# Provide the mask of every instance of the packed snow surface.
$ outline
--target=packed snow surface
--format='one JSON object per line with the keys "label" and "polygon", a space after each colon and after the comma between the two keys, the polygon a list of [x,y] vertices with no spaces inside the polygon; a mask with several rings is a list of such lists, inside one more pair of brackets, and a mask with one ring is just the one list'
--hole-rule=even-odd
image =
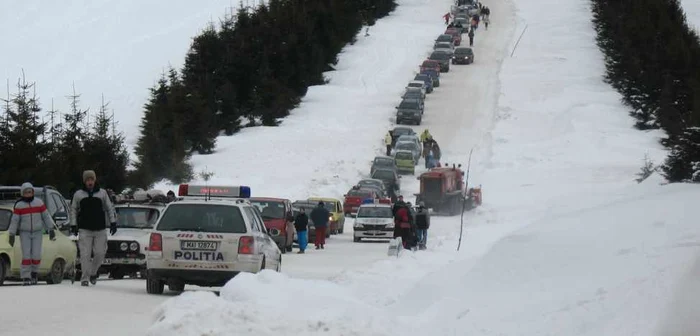
{"label": "packed snow surface", "polygon": [[[687,335],[697,331],[698,270],[700,250],[699,208],[700,190],[696,185],[665,185],[656,173],[639,185],[634,181],[645,154],[657,162],[666,154],[657,142],[661,134],[636,131],[616,93],[602,82],[603,58],[596,47],[587,3],[578,1],[492,0],[483,2],[493,10],[489,30],[478,29],[475,41],[475,64],[455,66],[441,77],[441,86],[427,97],[424,124],[442,146],[448,163],[466,163],[471,149],[475,148],[469,182],[484,185],[484,206],[464,215],[465,229],[458,253],[460,217],[433,217],[426,251],[405,252],[398,258],[386,256],[387,243],[352,243],[352,220],[347,220],[345,234],[330,237],[325,250],[283,256],[283,273],[242,274],[219,290],[220,296],[189,285],[184,295],[147,296],[143,280],[102,281],[88,289],[69,285],[4,288],[2,300],[17,303],[0,314],[3,331],[15,335],[216,335],[546,335]],[[444,28],[440,17],[448,10],[450,0],[400,0],[396,11],[370,28],[370,35],[345,48],[329,85],[311,88],[303,102],[279,128],[248,128],[238,135],[219,138],[217,154],[193,157],[196,169],[215,171],[215,183],[251,185],[254,196],[305,198],[309,196],[340,196],[358,179],[366,176],[371,158],[381,152],[383,133],[390,128],[399,94],[431,47],[433,40]],[[409,197],[419,189],[416,179],[403,177],[402,192]]]}

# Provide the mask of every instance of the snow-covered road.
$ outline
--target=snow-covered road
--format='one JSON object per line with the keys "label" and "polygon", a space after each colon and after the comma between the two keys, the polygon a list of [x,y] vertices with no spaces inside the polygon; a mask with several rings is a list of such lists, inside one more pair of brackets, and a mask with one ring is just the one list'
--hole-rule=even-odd
{"label": "snow-covered road", "polygon": [[[47,317],[40,319],[27,319],[23,317],[35,315],[36,305],[28,303],[16,306],[0,315],[0,324],[5,332],[15,335],[33,335],[46,331],[55,336],[99,334],[105,336],[143,333],[151,323],[152,314],[158,305],[173,295],[155,296],[145,294],[145,283],[140,280],[105,280],[100,281],[96,287],[84,288],[66,283],[56,286],[42,286],[29,288],[11,287],[2,290],[3,302],[26,302],[28,298],[36,300]],[[493,113],[499,93],[498,72],[514,27],[514,16],[511,8],[495,3],[491,7],[498,13],[488,31],[480,27],[475,40],[476,63],[469,65],[453,65],[450,72],[442,74],[440,87],[427,97],[424,124],[414,129],[418,132],[427,127],[443,147],[445,161],[466,163],[469,148],[478,144],[491,127]],[[357,275],[371,268],[376,262],[386,259],[387,242],[371,242],[353,243],[352,238],[352,218],[346,221],[345,234],[331,237],[324,251],[309,250],[306,255],[288,254],[283,257],[283,272],[296,278],[315,279],[335,279],[340,282],[350,274]],[[395,29],[383,29],[379,26],[371,29],[369,38],[388,42],[382,50],[354,48],[347,52],[364,56],[351,58],[351,63],[340,61],[339,71],[331,85],[352,87],[361,82],[366,92],[384,101],[399,102],[398,95],[387,98],[382,89],[387,81],[393,81],[398,89],[410,80],[418,69],[419,59],[408,54],[402,57],[416,58],[415,65],[411,72],[405,72],[391,56],[394,51],[389,43],[395,35]],[[434,218],[429,245],[436,246],[452,237],[459,228],[459,217]],[[345,173],[341,180],[343,185],[333,185],[331,189],[334,193],[348,188],[351,181],[369,172],[369,164],[356,164],[359,172]],[[402,193],[411,199],[418,190],[418,181],[407,175],[402,182]],[[443,26],[433,23],[430,33],[420,32],[425,36],[435,37],[442,32]],[[381,150],[377,140],[376,152],[359,153],[368,162]],[[390,128],[389,122],[395,112],[389,107],[384,114],[386,127]],[[409,1],[416,11],[430,1]],[[432,41],[416,41],[427,46],[421,53],[428,55]],[[485,241],[492,241],[502,234],[487,229],[485,234],[494,236]],[[347,82],[339,75],[346,72],[357,72]],[[408,35],[411,22],[404,22],[399,28]],[[449,1],[432,1],[437,6],[449,7]],[[317,185],[309,189],[323,192],[329,190]],[[312,104],[324,104],[317,98],[309,97]],[[379,67],[381,71],[367,71],[369,63],[372,69]],[[337,172],[341,173],[342,167],[333,167]],[[196,290],[200,288],[187,286],[187,290]],[[377,132],[376,139],[380,139],[382,134]],[[268,131],[282,131],[284,127]],[[381,132],[382,126],[373,127]]]}

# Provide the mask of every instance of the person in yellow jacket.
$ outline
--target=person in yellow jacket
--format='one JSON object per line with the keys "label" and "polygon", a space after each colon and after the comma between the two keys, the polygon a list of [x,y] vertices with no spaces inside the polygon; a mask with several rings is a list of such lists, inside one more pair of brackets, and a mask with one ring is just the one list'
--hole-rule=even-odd
{"label": "person in yellow jacket", "polygon": [[392,147],[393,138],[390,131],[389,130],[385,136],[386,154],[388,156],[390,156]]}
{"label": "person in yellow jacket", "polygon": [[426,129],[421,133],[420,137],[420,141],[424,143],[427,139],[431,139],[432,137],[432,135],[430,134],[428,129]]}

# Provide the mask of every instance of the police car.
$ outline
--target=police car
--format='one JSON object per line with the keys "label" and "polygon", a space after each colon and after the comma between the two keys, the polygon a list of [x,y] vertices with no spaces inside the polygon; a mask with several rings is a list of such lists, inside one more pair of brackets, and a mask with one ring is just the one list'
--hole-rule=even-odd
{"label": "police car", "polygon": [[379,200],[367,200],[359,207],[353,228],[353,234],[354,242],[360,242],[363,238],[382,239],[393,239],[394,225],[394,220],[391,205],[377,202]]}
{"label": "police car", "polygon": [[219,287],[241,272],[256,273],[264,269],[281,271],[282,253],[268,233],[259,212],[249,201],[251,190],[245,186],[200,186],[183,184],[179,186],[179,196],[177,200],[168,204],[150,235],[147,258],[147,293],[152,294],[162,294],[166,283],[171,291],[183,291],[186,284],[210,287]]}

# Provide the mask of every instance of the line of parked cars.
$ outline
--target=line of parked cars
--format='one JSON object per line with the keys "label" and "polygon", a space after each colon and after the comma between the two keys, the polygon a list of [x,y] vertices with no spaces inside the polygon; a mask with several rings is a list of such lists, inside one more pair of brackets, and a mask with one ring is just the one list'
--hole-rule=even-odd
{"label": "line of parked cars", "polygon": [[[406,124],[421,125],[425,109],[426,96],[440,86],[441,73],[449,72],[451,64],[471,64],[474,60],[473,50],[468,47],[460,47],[462,40],[462,34],[468,32],[463,28],[448,27],[444,34],[439,35],[428,58],[419,67],[419,71],[407,85],[399,103],[396,107],[396,127],[390,131],[392,139],[391,156],[375,156],[370,169],[370,178],[361,180],[345,194],[345,215],[356,217],[354,228],[354,241],[358,242],[364,238],[392,238],[393,218],[390,207],[400,192],[401,174],[415,174],[415,169],[422,155],[423,147],[419,137],[411,127],[399,125]],[[469,27],[469,11],[474,9],[469,7],[459,7],[455,23],[460,22],[462,26]]]}

